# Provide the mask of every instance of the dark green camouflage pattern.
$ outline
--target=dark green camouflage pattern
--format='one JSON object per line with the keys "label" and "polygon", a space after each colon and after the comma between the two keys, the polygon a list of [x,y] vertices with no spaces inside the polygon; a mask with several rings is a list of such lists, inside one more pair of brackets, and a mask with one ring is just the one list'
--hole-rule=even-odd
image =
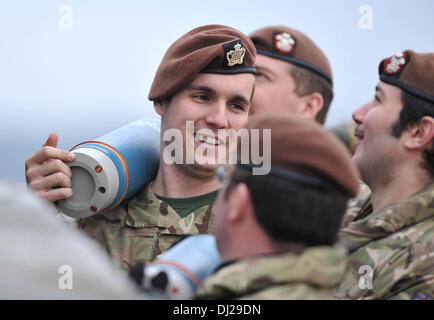
{"label": "dark green camouflage pattern", "polygon": [[344,276],[347,263],[346,252],[343,248],[337,248],[325,247],[314,247],[306,249],[299,255],[291,252],[280,254],[247,257],[223,267],[204,281],[199,288],[197,294],[196,299],[244,299],[273,300],[299,300],[332,299],[332,288],[340,283]]}
{"label": "dark green camouflage pattern", "polygon": [[165,251],[184,236],[198,234],[214,234],[214,204],[201,207],[182,219],[167,203],[156,198],[149,185],[138,194],[107,213],[95,215],[78,221],[79,227],[102,245],[113,259],[117,265],[127,270],[136,262],[142,260],[148,262],[153,260],[160,254]]}
{"label": "dark green camouflage pattern", "polygon": [[[410,197],[388,205],[373,213],[369,196],[365,202],[353,203],[359,208],[358,213],[340,232],[340,238],[339,243],[345,246],[350,252],[349,261],[349,269],[346,277],[335,293],[336,297],[350,299],[413,299],[419,292],[434,298],[434,183]],[[372,277],[369,277],[369,273],[360,269],[367,267],[372,269]],[[353,216],[357,211],[350,207],[350,212]]]}

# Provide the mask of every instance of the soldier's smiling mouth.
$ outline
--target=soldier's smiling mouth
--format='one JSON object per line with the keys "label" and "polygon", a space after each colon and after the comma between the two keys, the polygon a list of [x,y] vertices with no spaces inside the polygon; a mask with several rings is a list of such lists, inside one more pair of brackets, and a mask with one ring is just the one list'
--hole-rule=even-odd
{"label": "soldier's smiling mouth", "polygon": [[194,135],[195,141],[202,142],[200,143],[205,143],[209,145],[216,146],[223,145],[223,143],[218,137],[214,137],[196,132]]}

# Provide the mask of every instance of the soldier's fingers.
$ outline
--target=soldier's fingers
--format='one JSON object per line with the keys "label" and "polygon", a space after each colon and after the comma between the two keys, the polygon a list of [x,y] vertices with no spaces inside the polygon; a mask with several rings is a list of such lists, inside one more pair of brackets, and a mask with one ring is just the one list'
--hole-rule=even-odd
{"label": "soldier's fingers", "polygon": [[51,159],[57,159],[61,160],[65,162],[69,162],[75,160],[75,155],[65,150],[58,149],[50,146],[45,146],[30,157],[26,162],[26,168],[28,168],[33,165],[38,163],[38,165],[43,164],[46,160]]}
{"label": "soldier's fingers", "polygon": [[63,173],[62,172],[58,172],[48,176],[35,179],[32,180],[29,185],[34,190],[38,191],[55,188],[55,187],[70,188],[71,186],[71,179]]}
{"label": "soldier's fingers", "polygon": [[38,196],[39,196],[51,202],[55,202],[56,201],[70,198],[73,196],[73,192],[71,188],[56,188],[58,189],[45,190],[41,190],[37,192]]}
{"label": "soldier's fingers", "polygon": [[55,173],[60,172],[64,173],[67,177],[71,178],[72,174],[70,169],[63,161],[56,159],[51,159],[53,160],[49,161],[42,165],[38,167],[37,171],[40,176],[44,177]]}
{"label": "soldier's fingers", "polygon": [[60,160],[56,159],[51,159],[46,161],[42,165],[38,165],[30,166],[26,171],[26,180],[28,184],[37,179],[45,177],[55,173],[60,172],[64,173],[67,177],[71,178],[72,174],[70,168],[64,163]]}
{"label": "soldier's fingers", "polygon": [[51,133],[47,139],[43,147],[48,146],[56,148],[58,143],[58,135],[55,133]]}

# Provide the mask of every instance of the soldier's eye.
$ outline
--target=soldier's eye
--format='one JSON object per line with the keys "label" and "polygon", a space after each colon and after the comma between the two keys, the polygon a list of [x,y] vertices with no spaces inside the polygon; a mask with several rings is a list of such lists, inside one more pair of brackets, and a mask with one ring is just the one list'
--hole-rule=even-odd
{"label": "soldier's eye", "polygon": [[207,95],[201,94],[197,94],[193,96],[196,99],[202,101],[209,101],[209,97]]}
{"label": "soldier's eye", "polygon": [[381,101],[377,95],[375,95],[375,102],[377,103],[381,103]]}
{"label": "soldier's eye", "polygon": [[244,107],[240,104],[238,104],[234,103],[230,105],[232,108],[238,110],[243,111],[244,109]]}
{"label": "soldier's eye", "polygon": [[266,76],[263,74],[259,72],[258,71],[255,75],[256,78],[259,79],[266,79]]}

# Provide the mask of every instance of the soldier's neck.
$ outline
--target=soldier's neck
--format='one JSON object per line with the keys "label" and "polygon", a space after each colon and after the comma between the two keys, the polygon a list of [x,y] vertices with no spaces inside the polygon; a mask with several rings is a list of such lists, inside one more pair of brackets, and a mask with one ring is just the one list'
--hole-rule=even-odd
{"label": "soldier's neck", "polygon": [[160,166],[155,180],[152,185],[152,191],[160,196],[174,198],[186,198],[193,197],[216,191],[219,187],[217,178],[214,172],[194,174],[194,171],[175,165],[167,165],[160,162]]}
{"label": "soldier's neck", "polygon": [[372,189],[371,200],[373,211],[376,211],[392,203],[409,197],[416,193],[432,182],[432,181],[427,172],[421,168],[411,168],[403,166],[396,172],[394,174],[390,180],[375,183],[370,183],[369,187]]}

